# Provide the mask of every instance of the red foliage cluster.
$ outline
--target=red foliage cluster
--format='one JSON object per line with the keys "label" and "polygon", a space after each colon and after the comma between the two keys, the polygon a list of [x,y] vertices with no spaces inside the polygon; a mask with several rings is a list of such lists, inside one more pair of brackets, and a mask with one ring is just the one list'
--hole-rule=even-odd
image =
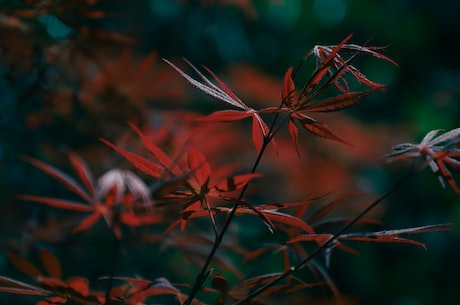
{"label": "red foliage cluster", "polygon": [[[201,299],[214,298],[217,304],[269,304],[272,296],[295,292],[316,286],[327,285],[339,302],[342,297],[325,269],[315,258],[322,254],[328,267],[332,252],[338,249],[357,254],[350,242],[402,243],[425,246],[405,235],[449,229],[449,224],[429,225],[412,228],[369,232],[347,232],[354,223],[379,224],[378,220],[368,216],[368,212],[390,194],[392,189],[357,215],[334,212],[346,202],[359,199],[355,193],[329,195],[328,191],[348,182],[353,175],[345,164],[346,154],[328,155],[326,145],[316,149],[318,138],[352,146],[355,141],[344,137],[348,134],[363,142],[375,140],[354,126],[349,126],[339,135],[321,119],[321,114],[340,111],[361,102],[365,97],[384,90],[385,86],[369,79],[353,64],[356,56],[367,55],[397,65],[391,59],[378,52],[383,48],[350,44],[351,34],[335,46],[315,46],[296,67],[289,67],[279,82],[250,68],[232,72],[249,76],[245,95],[265,100],[260,109],[244,101],[208,67],[198,68],[186,61],[193,71],[189,74],[169,60],[153,74],[151,67],[163,65],[154,51],[138,60],[131,47],[129,38],[102,30],[89,30],[80,20],[106,17],[112,14],[96,7],[97,1],[69,1],[24,1],[28,9],[12,9],[0,22],[10,36],[19,31],[23,37],[31,35],[24,20],[52,14],[76,32],[67,45],[55,43],[45,51],[46,64],[56,66],[71,79],[80,81],[77,93],[67,83],[50,91],[44,96],[50,111],[38,110],[29,117],[29,128],[45,125],[57,114],[72,123],[78,122],[75,109],[84,109],[89,117],[100,121],[78,126],[93,136],[99,132],[101,150],[105,149],[104,164],[92,164],[75,152],[66,153],[74,175],[34,158],[26,157],[26,161],[54,179],[72,193],[66,199],[21,193],[16,197],[22,201],[37,203],[72,213],[83,213],[70,233],[93,232],[101,227],[95,226],[101,219],[113,235],[115,245],[129,236],[142,243],[153,243],[178,250],[184,258],[197,263],[201,269],[193,283],[172,283],[165,277],[146,279],[133,275],[126,277],[114,275],[118,248],[112,251],[113,265],[108,275],[99,278],[108,283],[107,289],[91,289],[88,277],[72,276],[63,281],[59,260],[45,248],[38,251],[38,258],[44,270],[12,252],[7,252],[11,263],[20,271],[35,281],[33,285],[5,276],[0,276],[0,292],[43,297],[37,305],[58,305],[70,301],[81,304],[120,305],[137,305],[158,300],[157,296],[172,295],[179,304],[205,304]],[[422,160],[416,171],[429,166],[444,186],[446,181],[459,195],[459,189],[448,168],[459,168],[459,130],[455,129],[436,138],[440,130],[431,131],[419,144],[400,144],[386,157],[389,161],[405,158]],[[175,81],[181,76],[198,90],[224,105],[225,109],[206,114],[189,111],[165,111],[166,104],[179,101],[174,107],[182,106],[186,91]],[[281,257],[279,266],[270,266],[270,271],[244,272],[243,263],[275,256]],[[314,69],[306,83],[299,84],[298,77],[304,70],[303,62],[313,59]],[[19,53],[18,42],[1,38],[0,42],[8,41],[20,58],[33,56],[33,47],[27,46]],[[367,150],[365,142],[356,159],[376,158],[380,147]],[[253,227],[264,230],[259,241],[237,233]],[[300,129],[314,135],[306,150],[300,139]],[[121,52],[106,51],[105,43],[122,45]],[[352,120],[338,116],[335,124],[353,125]],[[66,64],[70,61],[83,64],[70,72]],[[276,91],[275,103],[267,104],[267,94]],[[237,5],[250,10],[249,1],[239,1]],[[99,46],[82,51],[95,39]],[[298,272],[305,267],[311,271],[308,275]],[[269,145],[274,150],[271,156],[267,151]],[[11,66],[18,58],[9,59]],[[97,178],[93,173],[102,172]]]}

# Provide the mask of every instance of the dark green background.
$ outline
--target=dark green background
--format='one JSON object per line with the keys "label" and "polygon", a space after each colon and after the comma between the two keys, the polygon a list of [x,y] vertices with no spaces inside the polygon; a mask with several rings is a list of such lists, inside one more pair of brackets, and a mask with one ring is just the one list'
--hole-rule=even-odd
{"label": "dark green background", "polygon": [[[293,65],[315,44],[335,44],[353,32],[353,42],[362,43],[372,38],[370,45],[390,45],[385,54],[399,63],[399,68],[363,60],[364,70],[370,78],[388,85],[387,92],[374,97],[349,112],[363,121],[390,123],[417,142],[430,130],[439,128],[448,129],[459,127],[460,109],[460,63],[458,52],[460,1],[411,0],[366,1],[348,0],[295,0],[251,1],[253,11],[245,11],[234,5],[199,5],[199,1],[122,1],[101,1],[100,5],[120,13],[116,18],[93,22],[97,25],[129,35],[138,40],[138,50],[147,53],[155,49],[165,58],[184,57],[197,64],[205,64],[217,72],[237,63],[248,63],[273,76],[281,77],[288,66]],[[406,305],[457,304],[459,296],[460,272],[460,232],[456,229],[450,232],[430,233],[417,238],[427,244],[428,250],[402,245],[362,245],[360,257],[344,254],[333,255],[331,271],[332,277],[344,294],[358,295],[361,300],[359,304]],[[34,74],[23,74],[16,77],[14,84],[4,78],[0,82],[0,107],[2,132],[0,145],[1,179],[0,185],[2,197],[9,198],[14,191],[40,189],[41,180],[31,183],[17,157],[21,154],[35,154],[34,135],[28,135],[22,126],[28,107],[40,107],[40,95],[35,95],[25,102],[21,93],[34,84]],[[392,196],[384,220],[384,227],[397,228],[447,222],[460,223],[460,201],[451,189],[442,190],[434,176],[427,171],[415,178],[401,191]],[[73,31],[51,16],[43,22],[37,22],[37,41],[47,41],[64,37]],[[381,175],[363,172],[375,185],[388,184],[388,180],[379,182]],[[0,12],[16,5],[21,6],[19,1],[0,1]],[[5,256],[0,255],[0,273],[11,272]],[[9,229],[0,239],[6,246],[8,237],[16,234]],[[394,180],[404,171],[393,168],[390,172]],[[70,146],[77,146],[81,139],[71,139]],[[0,70],[5,76],[9,68],[3,64]],[[27,208],[18,207],[26,217]],[[8,209],[0,217],[8,217]],[[99,255],[104,259],[103,246]]]}

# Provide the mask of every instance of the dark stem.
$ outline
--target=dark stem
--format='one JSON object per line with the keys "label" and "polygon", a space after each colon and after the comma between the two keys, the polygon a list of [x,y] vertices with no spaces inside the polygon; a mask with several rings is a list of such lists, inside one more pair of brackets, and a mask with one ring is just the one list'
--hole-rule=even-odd
{"label": "dark stem", "polygon": [[[184,305],[190,305],[196,295],[203,285],[205,281],[210,274],[210,271],[208,271],[209,266],[214,258],[215,254],[220,246],[231,222],[236,212],[239,205],[235,204],[227,215],[227,216],[220,232],[216,237],[215,241],[211,250],[200,272],[196,278],[194,285],[187,299],[184,303]],[[264,139],[264,143],[260,151],[252,169],[251,173],[254,173],[258,166],[262,158],[262,156],[269,142]],[[237,201],[241,201],[248,187],[249,183],[247,183],[243,188],[238,197]]]}
{"label": "dark stem", "polygon": [[113,279],[115,272],[115,270],[118,254],[119,241],[115,234],[113,234],[114,238],[112,249],[110,264],[110,271],[108,281],[108,283],[105,296],[105,303],[103,303],[107,305],[110,304],[110,293],[112,289],[113,283]]}
{"label": "dark stem", "polygon": [[272,287],[290,275],[304,267],[308,263],[319,254],[329,247],[345,232],[350,228],[370,211],[373,209],[385,199],[394,192],[418,172],[415,170],[411,170],[408,174],[402,177],[398,182],[393,185],[393,187],[380,197],[373,202],[340,229],[325,243],[318,247],[313,252],[298,263],[282,273],[277,278],[254,291],[244,298],[233,304],[234,305],[244,304],[246,302],[261,294],[263,292]]}
{"label": "dark stem", "polygon": [[[240,204],[236,203],[227,215],[220,234],[216,235],[215,241],[211,250],[200,272],[196,278],[195,282],[187,299],[183,305],[190,305],[198,292],[200,290],[210,273],[209,266],[221,244],[229,226]],[[276,126],[277,123],[280,116],[280,112],[276,112],[274,117],[270,125],[268,134],[264,137],[264,141],[260,151],[254,163],[251,173],[255,172],[260,162],[267,147],[282,126],[288,121],[292,114],[291,112]],[[315,96],[330,86],[341,72],[340,70],[335,72],[329,80],[314,92],[314,96]],[[241,201],[247,190],[249,185],[249,181],[243,188],[237,199],[237,202]],[[295,79],[304,61],[301,61],[293,73],[293,79]],[[344,70],[348,63],[352,61],[358,53],[356,52],[346,63],[343,68]],[[281,101],[278,107],[280,110],[283,106],[284,101]]]}
{"label": "dark stem", "polygon": [[[239,206],[239,204],[235,204],[227,215],[221,230],[219,234],[216,235],[215,241],[211,250],[200,272],[197,276],[195,282],[187,299],[184,303],[184,305],[190,305],[198,292],[204,284],[204,283],[210,274],[209,266],[213,259],[223,240],[223,238],[227,231],[229,226],[232,221]],[[251,170],[251,173],[255,173],[255,172],[261,161],[264,153],[267,147],[273,138],[275,133],[280,129],[278,128],[274,133],[273,131],[275,128],[276,123],[279,117],[279,113],[276,113],[270,125],[268,135],[264,136],[264,141]],[[248,189],[249,183],[246,183],[242,189],[237,199],[237,202],[240,202]],[[279,107],[283,106],[281,103]]]}

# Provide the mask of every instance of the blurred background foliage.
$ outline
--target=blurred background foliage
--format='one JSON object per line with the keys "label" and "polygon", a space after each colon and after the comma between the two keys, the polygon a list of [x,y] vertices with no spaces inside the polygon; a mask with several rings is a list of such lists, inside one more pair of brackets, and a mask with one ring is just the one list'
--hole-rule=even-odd
{"label": "blurred background foliage", "polygon": [[[327,122],[342,136],[355,145],[352,149],[307,135],[304,140],[307,167],[285,169],[285,185],[279,185],[266,195],[281,200],[296,200],[306,192],[319,193],[332,190],[340,194],[350,188],[377,194],[384,192],[408,168],[407,164],[383,166],[377,160],[394,145],[403,142],[418,142],[429,130],[457,128],[460,117],[460,62],[458,58],[458,42],[460,2],[443,0],[398,0],[376,1],[338,0],[198,0],[117,0],[21,1],[0,1],[0,146],[1,244],[3,248],[15,247],[25,251],[23,230],[33,244],[52,240],[76,256],[60,256],[63,265],[78,271],[79,263],[96,274],[107,274],[106,266],[102,266],[111,245],[100,243],[97,235],[85,235],[89,249],[73,246],[72,242],[83,237],[49,238],[43,224],[53,225],[51,209],[40,210],[13,199],[17,193],[66,194],[55,183],[20,160],[21,155],[31,155],[64,168],[68,166],[64,152],[69,148],[81,154],[99,175],[115,163],[97,138],[127,143],[132,135],[126,127],[126,121],[157,126],[171,122],[160,113],[191,110],[206,113],[220,108],[191,88],[160,59],[166,58],[180,64],[182,56],[195,64],[210,67],[248,104],[264,106],[277,105],[282,77],[289,66],[295,65],[316,44],[335,44],[351,33],[353,43],[390,46],[384,53],[399,63],[398,68],[371,58],[360,58],[357,64],[368,77],[389,86],[385,93],[373,96],[343,114],[333,114]],[[454,304],[458,302],[460,235],[457,224],[454,231],[418,236],[419,240],[427,244],[428,250],[402,245],[359,245],[360,257],[340,252],[333,255],[330,273],[340,290],[356,304],[418,305],[431,304]],[[377,213],[383,220],[383,228],[400,228],[447,222],[460,223],[460,201],[451,189],[443,190],[433,175],[425,171],[390,198]],[[120,271],[163,274],[163,266],[183,265],[182,256],[164,256],[165,265],[152,265],[148,248],[143,248],[134,256],[137,267],[133,268],[128,258],[121,263]],[[5,256],[0,254],[0,274],[14,274]],[[281,154],[279,162],[291,162],[296,156],[293,151]],[[192,279],[197,270],[192,264],[186,277]],[[243,143],[248,147],[244,157],[254,154],[250,143]],[[272,171],[270,160],[261,170]],[[211,148],[218,152],[222,141]],[[165,138],[165,144],[180,145]],[[200,143],[203,147],[208,144],[203,136]],[[244,230],[237,230],[242,234],[252,235]],[[75,257],[82,258],[83,262],[75,262]]]}

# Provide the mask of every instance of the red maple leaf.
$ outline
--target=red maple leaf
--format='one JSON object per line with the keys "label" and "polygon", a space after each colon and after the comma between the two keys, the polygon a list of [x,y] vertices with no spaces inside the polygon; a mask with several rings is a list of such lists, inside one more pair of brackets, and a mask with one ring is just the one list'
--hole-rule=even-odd
{"label": "red maple leaf", "polygon": [[217,83],[217,85],[214,84],[195,67],[190,62],[186,61],[203,81],[203,83],[196,80],[166,59],[163,60],[172,67],[191,84],[204,93],[217,100],[229,104],[238,110],[229,109],[215,112],[199,120],[203,122],[214,122],[218,121],[223,122],[227,122],[238,121],[247,118],[252,118],[252,140],[258,152],[260,152],[264,142],[269,138],[269,129],[267,125],[256,110],[248,106],[235,95],[209,68],[205,67],[204,68],[214,79]]}
{"label": "red maple leaf", "polygon": [[72,300],[85,303],[90,302],[100,304],[104,304],[104,298],[102,293],[90,291],[89,282],[86,278],[77,276],[70,277],[62,281],[62,274],[61,265],[58,259],[50,252],[42,248],[39,252],[39,260],[45,272],[30,262],[19,256],[11,252],[7,253],[11,262],[17,269],[37,282],[40,288],[17,281],[12,281],[7,278],[0,279],[0,283],[8,284],[16,289],[8,291],[0,287],[0,291],[4,291],[12,293],[30,295],[39,295],[48,296],[48,298],[37,303],[43,305],[65,304],[68,300]]}
{"label": "red maple leaf", "polygon": [[390,153],[384,156],[390,162],[402,159],[418,159],[422,161],[421,165],[418,169],[419,171],[428,166],[438,177],[440,183],[445,189],[445,180],[455,192],[460,196],[460,189],[457,185],[448,167],[452,168],[456,170],[460,169],[460,161],[456,158],[460,158],[460,150],[459,146],[460,140],[460,128],[456,128],[437,137],[436,136],[443,130],[439,129],[433,130],[426,134],[425,136],[419,144],[405,143],[397,145],[393,147],[393,152]]}
{"label": "red maple leaf", "polygon": [[[263,113],[287,113],[289,118],[288,123],[288,130],[293,141],[298,147],[298,125],[317,136],[350,145],[347,141],[336,135],[326,124],[319,122],[310,116],[311,113],[339,111],[358,103],[367,96],[384,89],[384,85],[372,82],[351,63],[358,54],[368,54],[390,62],[396,65],[394,61],[376,52],[380,47],[365,47],[347,43],[352,35],[348,35],[340,44],[332,46],[316,46],[304,57],[303,62],[311,56],[315,56],[316,67],[310,79],[297,94],[294,79],[298,71],[291,67],[286,71],[281,92],[282,105],[278,108],[270,107],[259,111]],[[345,76],[350,75],[359,82],[369,88],[362,91],[351,91]],[[336,96],[325,98],[318,100],[320,95],[332,86],[336,87],[340,93]],[[354,53],[349,59],[344,59],[340,52]]]}
{"label": "red maple leaf", "polygon": [[85,202],[79,202],[58,198],[54,198],[32,195],[22,195],[18,196],[19,199],[36,202],[65,210],[90,213],[90,215],[84,218],[72,231],[76,232],[82,231],[87,229],[103,218],[117,237],[121,239],[121,233],[120,224],[124,224],[130,226],[138,226],[147,224],[158,223],[160,220],[159,216],[149,213],[151,206],[149,190],[147,186],[135,175],[128,171],[117,169],[113,169],[99,178],[97,183],[95,183],[93,176],[86,164],[76,153],[69,152],[69,158],[82,184],[79,184],[75,179],[58,169],[52,166],[32,158],[26,158],[28,162],[37,167],[55,179]]}
{"label": "red maple leaf", "polygon": [[144,109],[146,101],[163,97],[172,98],[180,97],[182,90],[177,86],[177,82],[173,82],[173,75],[172,71],[166,70],[158,70],[152,74],[152,70],[158,58],[157,52],[152,52],[140,59],[136,59],[129,49],[124,49],[120,56],[115,59],[106,61],[102,66],[98,74],[85,83],[81,96],[86,103],[92,103],[109,98],[113,98],[114,95],[120,98],[129,100],[134,105],[140,109]]}

